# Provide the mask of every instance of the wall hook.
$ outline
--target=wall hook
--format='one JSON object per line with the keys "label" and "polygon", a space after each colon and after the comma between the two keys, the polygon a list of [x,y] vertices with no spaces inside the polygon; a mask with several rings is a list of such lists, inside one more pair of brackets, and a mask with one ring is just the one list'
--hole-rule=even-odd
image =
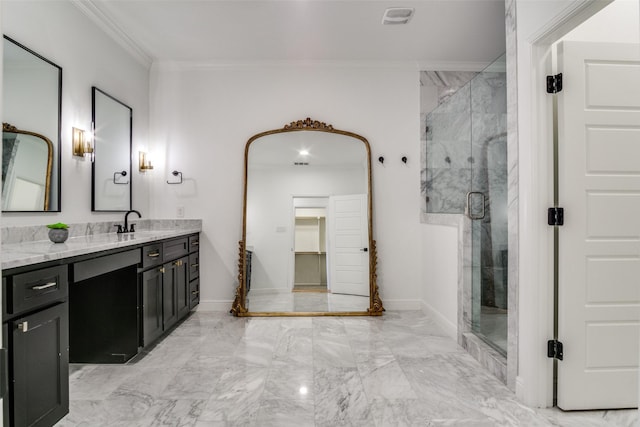
{"label": "wall hook", "polygon": [[381,156],[379,158],[378,156],[378,161],[382,164],[384,164],[384,158],[385,157]]}
{"label": "wall hook", "polygon": [[403,156],[401,159],[401,161],[405,164],[406,164],[408,160],[407,156]]}
{"label": "wall hook", "polygon": [[127,171],[125,170],[121,171],[118,171],[114,172],[113,177],[113,183],[119,185],[124,185],[129,184],[129,181],[123,182],[117,182],[117,177],[118,175],[124,177],[127,175]]}
{"label": "wall hook", "polygon": [[174,170],[172,173],[173,176],[178,176],[179,174],[179,181],[177,182],[171,182],[167,180],[167,184],[182,184],[183,182],[183,177],[182,172],[181,172]]}

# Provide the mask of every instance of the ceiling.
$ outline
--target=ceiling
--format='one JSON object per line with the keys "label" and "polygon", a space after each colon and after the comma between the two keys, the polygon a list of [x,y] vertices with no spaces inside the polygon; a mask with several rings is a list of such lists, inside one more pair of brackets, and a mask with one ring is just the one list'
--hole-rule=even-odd
{"label": "ceiling", "polygon": [[[504,20],[504,0],[422,0],[418,1],[378,0],[75,0],[76,5],[127,48],[149,63],[154,60],[193,61],[227,63],[278,61],[295,61],[302,62],[325,61],[396,64],[432,69],[446,67],[450,69],[480,69],[505,51]],[[414,18],[406,25],[381,25],[382,16],[387,7],[415,7]]]}

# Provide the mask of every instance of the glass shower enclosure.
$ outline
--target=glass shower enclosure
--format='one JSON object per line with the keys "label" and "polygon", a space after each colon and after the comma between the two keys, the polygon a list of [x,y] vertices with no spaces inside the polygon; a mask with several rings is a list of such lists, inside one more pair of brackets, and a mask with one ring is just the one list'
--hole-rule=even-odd
{"label": "glass shower enclosure", "polygon": [[426,116],[426,173],[423,191],[426,196],[426,213],[465,214],[471,220],[471,275],[472,279],[471,312],[471,329],[480,338],[504,355],[507,350],[508,243],[507,222],[507,133],[506,70],[504,55],[472,79]]}

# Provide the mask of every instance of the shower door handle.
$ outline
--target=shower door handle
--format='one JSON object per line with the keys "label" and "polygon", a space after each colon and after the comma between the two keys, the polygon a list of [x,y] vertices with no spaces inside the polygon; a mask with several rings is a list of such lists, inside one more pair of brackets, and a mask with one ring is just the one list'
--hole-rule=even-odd
{"label": "shower door handle", "polygon": [[[485,218],[485,197],[484,192],[472,191],[467,193],[465,213],[472,220],[479,220]],[[482,209],[480,215],[477,215],[472,212],[472,205],[471,200],[474,195],[480,195],[482,199],[481,202]]]}

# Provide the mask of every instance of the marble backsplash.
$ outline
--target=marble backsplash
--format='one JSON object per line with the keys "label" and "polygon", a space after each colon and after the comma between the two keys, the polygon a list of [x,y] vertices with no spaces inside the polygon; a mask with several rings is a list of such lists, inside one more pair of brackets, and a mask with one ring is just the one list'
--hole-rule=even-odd
{"label": "marble backsplash", "polygon": [[[198,219],[139,219],[132,216],[128,220],[136,226],[136,230],[141,231],[168,230],[181,230],[202,229],[202,220]],[[48,240],[48,229],[45,224],[36,226],[22,226],[0,227],[1,240],[2,244],[11,244],[38,241]],[[116,225],[123,224],[123,221],[101,221],[103,222],[69,223],[69,238],[75,237],[90,236],[101,234],[115,233]]]}

